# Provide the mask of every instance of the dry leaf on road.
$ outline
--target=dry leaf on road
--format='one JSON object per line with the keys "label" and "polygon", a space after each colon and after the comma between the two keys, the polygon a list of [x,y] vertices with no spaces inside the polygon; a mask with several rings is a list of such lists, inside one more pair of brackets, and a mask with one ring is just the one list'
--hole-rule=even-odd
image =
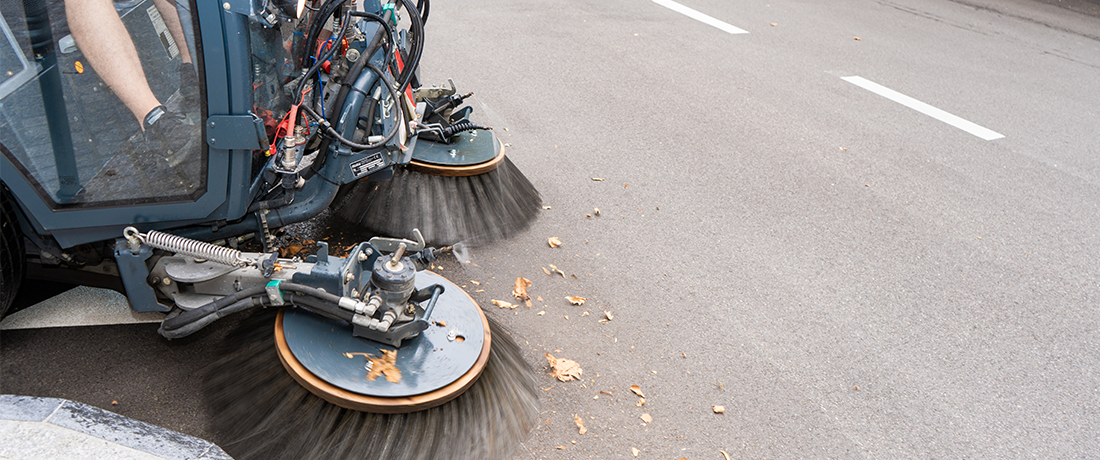
{"label": "dry leaf on road", "polygon": [[630,388],[631,391],[640,397],[644,398],[645,396],[638,385],[631,385]]}
{"label": "dry leaf on road", "polygon": [[556,248],[562,245],[562,243],[558,237],[549,237],[548,239],[548,243],[551,248]]}
{"label": "dry leaf on road", "polygon": [[583,297],[577,296],[573,296],[565,298],[573,305],[579,306],[584,304],[585,303],[587,299]]}
{"label": "dry leaf on road", "polygon": [[562,270],[561,270],[553,264],[549,264],[550,268],[552,272],[558,274],[565,279],[566,275]]}
{"label": "dry leaf on road", "polygon": [[491,303],[501,308],[514,309],[515,309],[519,306],[508,302],[497,300],[491,300]]}
{"label": "dry leaf on road", "polygon": [[638,456],[640,452],[641,451],[636,448],[632,447],[631,449],[633,457],[638,457]]}
{"label": "dry leaf on road", "polygon": [[639,417],[643,420],[642,421],[648,424],[648,423],[652,423],[653,420],[649,413],[644,413]]}
{"label": "dry leaf on road", "polygon": [[545,352],[545,357],[547,358],[552,371],[551,375],[563,382],[574,380],[580,380],[583,371],[578,364],[574,361],[566,359],[559,359]]}
{"label": "dry leaf on road", "polygon": [[584,425],[584,421],[582,418],[575,414],[575,416],[574,421],[579,430],[579,434],[582,435],[586,434],[587,430],[585,426]]}
{"label": "dry leaf on road", "polygon": [[512,294],[517,300],[527,301],[531,299],[527,292],[527,288],[531,286],[532,282],[528,279],[521,277],[517,277],[515,282],[514,287]]}
{"label": "dry leaf on road", "polygon": [[639,399],[636,404],[637,407],[641,407],[642,406],[646,403],[646,399],[644,398],[639,398]]}
{"label": "dry leaf on road", "polygon": [[725,410],[724,406],[718,405],[713,405],[712,408],[713,412],[717,414],[720,414],[725,412]]}

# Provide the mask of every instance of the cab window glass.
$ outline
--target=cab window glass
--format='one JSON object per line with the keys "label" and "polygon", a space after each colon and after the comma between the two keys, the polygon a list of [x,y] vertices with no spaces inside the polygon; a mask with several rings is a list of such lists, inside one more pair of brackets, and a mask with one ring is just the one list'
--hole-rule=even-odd
{"label": "cab window glass", "polygon": [[202,140],[202,111],[203,89],[200,80],[201,59],[194,45],[194,25],[188,0],[0,0],[0,148],[53,207],[125,205],[196,199],[206,191],[206,148]]}

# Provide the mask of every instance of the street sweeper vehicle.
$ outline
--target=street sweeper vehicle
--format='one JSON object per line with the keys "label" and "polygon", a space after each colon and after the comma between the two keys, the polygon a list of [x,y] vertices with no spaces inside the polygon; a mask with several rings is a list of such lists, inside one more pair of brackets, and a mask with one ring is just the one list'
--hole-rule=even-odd
{"label": "street sweeper vehicle", "polygon": [[[516,346],[459,286],[426,269],[448,244],[504,238],[525,227],[541,207],[538,193],[505,155],[504,143],[474,119],[467,97],[450,81],[430,86],[419,81],[429,0],[64,0],[0,0],[0,161],[2,228],[0,252],[0,318],[8,309],[24,277],[114,288],[125,294],[134,312],[165,312],[159,333],[170,340],[191,335],[226,315],[243,314],[204,380],[213,423],[225,450],[237,458],[491,459],[504,457],[531,430],[537,411],[531,371]],[[307,257],[281,257],[273,234],[281,227],[313,217],[327,209],[376,235],[339,256],[323,242]]]}

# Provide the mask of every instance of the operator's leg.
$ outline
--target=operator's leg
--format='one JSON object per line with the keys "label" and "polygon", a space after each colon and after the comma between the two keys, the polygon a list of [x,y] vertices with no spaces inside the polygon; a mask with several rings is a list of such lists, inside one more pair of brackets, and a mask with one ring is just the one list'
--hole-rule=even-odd
{"label": "operator's leg", "polygon": [[144,118],[154,109],[158,107],[160,103],[149,87],[135,47],[111,0],[65,0],[65,7],[69,28],[79,48],[93,68],[102,79],[131,111],[138,122],[144,129]]}

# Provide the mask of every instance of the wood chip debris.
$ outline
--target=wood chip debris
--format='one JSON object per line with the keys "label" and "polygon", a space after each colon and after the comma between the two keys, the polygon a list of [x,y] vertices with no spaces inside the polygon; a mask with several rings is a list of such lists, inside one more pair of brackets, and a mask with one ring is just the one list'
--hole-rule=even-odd
{"label": "wood chip debris", "polygon": [[631,391],[638,396],[644,398],[645,396],[638,385],[631,385],[630,388]]}
{"label": "wood chip debris", "polygon": [[547,359],[551,368],[551,375],[560,381],[565,382],[573,380],[580,380],[583,370],[576,362],[568,359],[559,359],[548,353],[544,353]]}
{"label": "wood chip debris", "polygon": [[606,178],[594,177],[593,176],[592,181],[604,181],[605,179]]}
{"label": "wood chip debris", "polygon": [[720,450],[720,453],[724,456],[724,460],[731,460],[731,459],[728,453],[723,450]]}
{"label": "wood chip debris", "polygon": [[561,247],[562,243],[558,237],[549,237],[548,240],[548,245],[552,248],[556,248]]}
{"label": "wood chip debris", "polygon": [[553,264],[549,264],[550,270],[548,270],[544,268],[543,270],[549,274],[557,274],[564,278],[566,277],[566,274],[561,270]]}
{"label": "wood chip debris", "polygon": [[530,297],[526,289],[531,286],[532,282],[528,279],[521,277],[517,277],[514,284],[514,288],[511,294],[517,299],[523,301],[529,301]]}
{"label": "wood chip debris", "polygon": [[584,419],[575,414],[574,417],[574,421],[579,430],[579,434],[582,435],[586,434],[587,429],[584,425]]}
{"label": "wood chip debris", "polygon": [[712,408],[713,412],[717,414],[721,414],[725,412],[725,410],[724,406],[720,405],[713,405]]}
{"label": "wood chip debris", "polygon": [[516,309],[519,305],[509,303],[509,302],[497,300],[491,300],[491,303],[496,306],[503,309]]}
{"label": "wood chip debris", "polygon": [[613,316],[610,311],[604,311],[605,317],[604,319],[601,319],[598,321],[602,323],[611,321],[613,318]]}
{"label": "wood chip debris", "polygon": [[652,423],[653,420],[649,413],[642,413],[640,417],[643,422],[648,423],[646,424]]}
{"label": "wood chip debris", "polygon": [[380,375],[384,375],[387,381],[398,384],[401,380],[401,371],[396,366],[396,360],[397,350],[388,350],[382,349],[381,351],[383,356],[380,358],[370,354],[361,352],[349,353],[344,353],[344,356],[351,359],[357,356],[363,356],[367,358],[369,372],[366,378],[369,381],[373,381]]}
{"label": "wood chip debris", "polygon": [[569,296],[571,297],[566,297],[566,301],[567,299],[572,305],[579,306],[583,305],[587,300],[586,298],[578,296]]}
{"label": "wood chip debris", "polygon": [[638,457],[640,450],[636,448],[632,447],[631,449],[633,457]]}

